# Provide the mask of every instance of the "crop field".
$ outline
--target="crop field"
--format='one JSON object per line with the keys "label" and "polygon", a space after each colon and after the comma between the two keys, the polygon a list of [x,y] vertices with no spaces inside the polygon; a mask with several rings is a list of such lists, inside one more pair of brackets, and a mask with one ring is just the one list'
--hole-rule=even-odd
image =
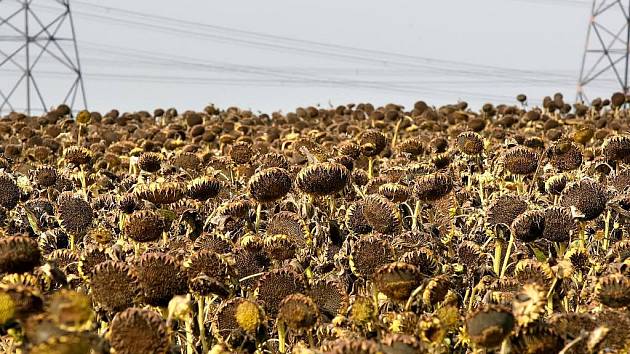
{"label": "crop field", "polygon": [[461,102],[436,108],[420,100],[408,108],[393,103],[380,107],[365,103],[328,107],[303,107],[292,112],[256,113],[234,107],[221,108],[211,105],[199,112],[170,109],[133,112],[73,112],[65,104],[39,117],[13,113],[0,118],[0,353],[74,354],[229,353],[364,354],[448,353],[630,353],[630,118],[629,97],[617,92],[610,97],[572,106],[560,93],[535,103],[520,94],[511,105],[486,104],[478,111]]}

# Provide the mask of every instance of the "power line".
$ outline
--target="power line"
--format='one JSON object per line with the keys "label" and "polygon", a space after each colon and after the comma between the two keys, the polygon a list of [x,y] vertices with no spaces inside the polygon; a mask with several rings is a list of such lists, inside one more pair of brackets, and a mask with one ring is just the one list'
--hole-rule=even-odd
{"label": "power line", "polygon": [[[91,4],[79,1],[81,5],[124,14],[152,21],[152,23],[142,23],[106,16],[101,14],[81,13],[86,16],[95,16],[101,20],[110,21],[143,27],[156,29],[170,33],[177,32],[228,43],[238,43],[249,46],[277,49],[293,52],[298,52],[323,56],[339,59],[391,66],[420,67],[447,72],[464,71],[486,75],[494,76],[533,75],[561,76],[552,72],[544,72],[529,70],[503,68],[494,66],[473,64],[455,61],[407,55],[402,53],[390,53],[382,51],[364,49],[285,37],[251,32],[237,29],[182,20],[163,16],[149,15],[138,12]],[[210,29],[229,33],[227,35],[219,35],[206,32],[202,33],[183,29],[182,24],[199,28]],[[166,22],[177,23],[177,28],[154,24],[156,18]],[[445,65],[456,65],[455,69],[444,68]],[[277,42],[293,43],[289,46]],[[236,36],[245,36],[246,38],[234,37]],[[433,66],[440,63],[440,67]],[[340,54],[340,50],[346,52]],[[401,61],[402,58],[409,61]],[[427,64],[417,64],[423,62]],[[467,69],[457,69],[458,67]]]}

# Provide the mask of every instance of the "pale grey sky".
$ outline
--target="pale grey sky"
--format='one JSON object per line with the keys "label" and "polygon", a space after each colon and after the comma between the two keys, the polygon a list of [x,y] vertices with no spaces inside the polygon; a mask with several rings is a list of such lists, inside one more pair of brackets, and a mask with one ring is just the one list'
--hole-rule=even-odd
{"label": "pale grey sky", "polygon": [[[300,1],[292,0],[169,1],[153,0],[72,0],[89,108],[103,111],[113,108],[132,110],[175,107],[181,110],[202,108],[210,102],[225,107],[232,105],[263,111],[290,110],[303,105],[336,105],[352,102],[399,103],[408,107],[420,99],[436,105],[465,100],[477,106],[486,101],[513,102],[516,94],[525,92],[535,105],[545,96],[560,90],[571,101],[575,96],[576,84],[590,10],[590,2],[585,0],[387,0]],[[62,89],[52,61],[42,60],[42,87],[58,94]],[[600,82],[588,91],[590,96],[611,94],[618,87],[609,79]],[[5,84],[11,72],[0,73]],[[0,0],[0,13],[6,2]],[[42,3],[51,0],[33,0]]]}

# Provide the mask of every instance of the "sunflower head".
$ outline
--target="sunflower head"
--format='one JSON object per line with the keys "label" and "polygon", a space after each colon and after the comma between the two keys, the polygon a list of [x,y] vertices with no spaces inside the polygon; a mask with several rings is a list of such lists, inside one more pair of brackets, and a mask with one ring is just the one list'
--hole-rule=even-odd
{"label": "sunflower head", "polygon": [[622,274],[613,274],[602,277],[596,285],[596,295],[598,300],[603,304],[609,307],[614,308],[624,307],[630,305],[630,279],[626,276]]}
{"label": "sunflower head", "polygon": [[290,175],[286,170],[278,167],[271,167],[255,174],[249,179],[248,190],[250,195],[257,203],[267,203],[275,201],[284,197],[291,190],[293,183]]}
{"label": "sunflower head", "polygon": [[378,290],[384,294],[389,298],[396,302],[403,302],[407,301],[412,292],[422,283],[422,277],[420,271],[414,266],[410,264],[398,262],[387,264],[382,266],[376,270],[373,276],[374,283]]}
{"label": "sunflower head", "polygon": [[288,328],[295,330],[306,330],[312,328],[317,322],[319,315],[318,307],[312,299],[304,294],[296,293],[285,297],[279,304],[278,320],[286,324]]}
{"label": "sunflower head", "polygon": [[513,328],[515,323],[515,318],[509,308],[504,307],[497,305],[486,305],[469,314],[466,319],[466,332],[469,338],[476,344],[485,348],[493,348],[499,346],[505,338],[509,335]]}

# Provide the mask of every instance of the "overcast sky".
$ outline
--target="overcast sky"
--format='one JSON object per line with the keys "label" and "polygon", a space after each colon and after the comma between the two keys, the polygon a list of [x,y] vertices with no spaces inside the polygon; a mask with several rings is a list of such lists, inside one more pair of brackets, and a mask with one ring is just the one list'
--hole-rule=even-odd
{"label": "overcast sky", "polygon": [[[176,107],[181,110],[200,109],[211,102],[222,107],[233,105],[258,111],[289,110],[306,105],[337,105],[351,102],[398,103],[408,107],[420,99],[436,105],[465,100],[476,106],[487,101],[512,103],[516,94],[525,92],[536,105],[543,96],[560,90],[570,101],[574,99],[590,10],[590,2],[585,0],[444,0],[437,1],[397,0],[340,0],[299,1],[293,0],[231,1],[83,0],[72,1],[89,108],[102,111],[115,108],[130,110]],[[53,66],[54,59],[42,59],[40,81],[49,106],[65,94],[60,67]],[[588,89],[590,96],[607,95],[618,88],[609,78]],[[0,72],[0,79],[5,87],[16,72]],[[24,107],[21,87],[13,100],[15,107]],[[7,13],[6,1],[0,1],[0,12]],[[55,11],[49,6],[41,11],[52,16]],[[47,0],[34,0],[34,3],[54,3]]]}

